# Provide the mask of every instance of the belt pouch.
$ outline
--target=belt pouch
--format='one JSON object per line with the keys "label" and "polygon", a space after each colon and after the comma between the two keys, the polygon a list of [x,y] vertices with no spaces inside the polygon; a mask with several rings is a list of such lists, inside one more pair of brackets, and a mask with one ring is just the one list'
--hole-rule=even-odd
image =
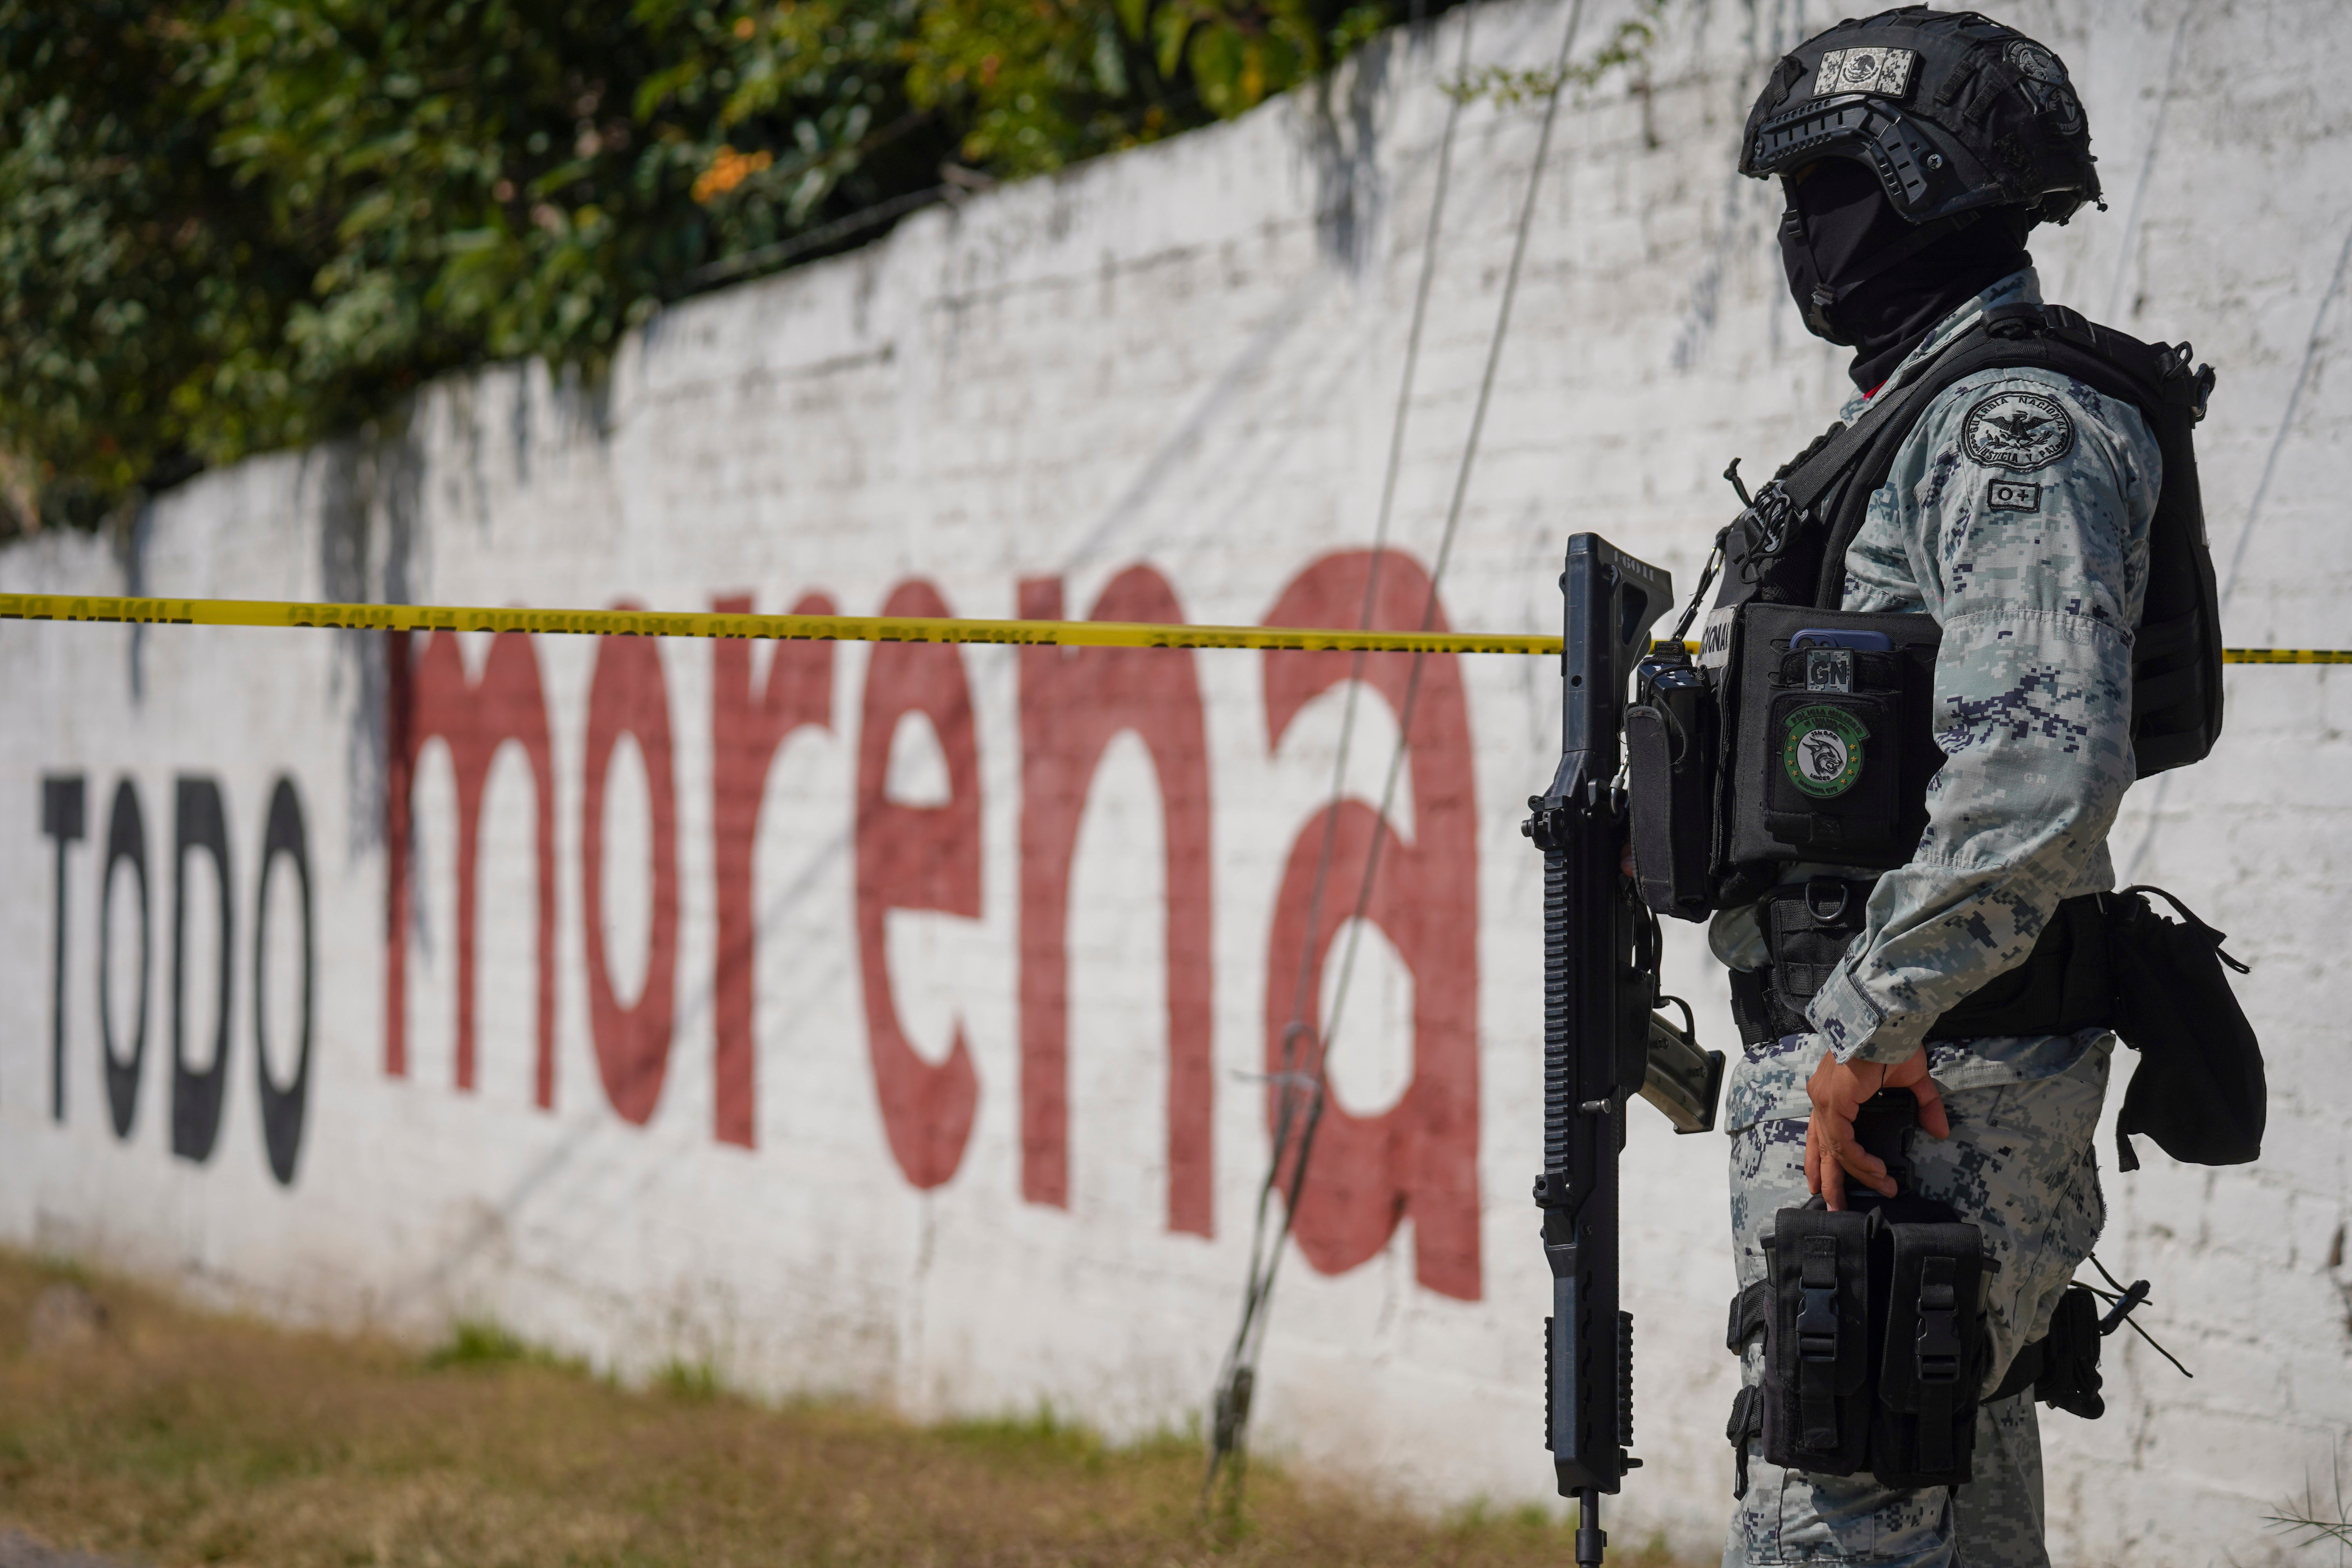
{"label": "belt pouch", "polygon": [[1762,1423],[1763,1453],[1769,1461],[1789,1469],[1841,1476],[1853,1474],[1866,1465],[1870,1430],[1868,1272],[1874,1214],[1808,1208],[1782,1209],[1777,1215],[1768,1249],[1768,1276],[1772,1288],[1766,1333]]}
{"label": "belt pouch", "polygon": [[2039,1342],[2039,1364],[2032,1386],[2034,1399],[2085,1419],[2099,1419],[2105,1413],[2100,1368],[2100,1304],[2089,1287],[2075,1283],[2067,1288],[2054,1311],[2049,1333]]}
{"label": "belt pouch", "polygon": [[1983,1310],[1985,1275],[1980,1231],[1973,1224],[1955,1223],[1889,1223],[1884,1227],[1889,1258],[1884,1335],[1870,1446],[1872,1471],[1884,1486],[1901,1489],[1961,1485],[1970,1480],[1977,1411],[1989,1353]]}
{"label": "belt pouch", "polygon": [[1713,907],[1708,873],[1713,827],[1711,814],[1717,744],[1717,698],[1710,676],[1677,650],[1644,659],[1636,676],[1636,702],[1626,710],[1624,721],[1628,794],[1637,884],[1644,903],[1654,912],[1694,921],[1703,920]]}
{"label": "belt pouch", "polygon": [[[2161,889],[2135,887],[2101,897],[2107,914],[2108,952],[2116,1008],[2113,1025],[2122,1039],[2140,1053],[2116,1121],[2119,1169],[2133,1170],[2139,1163],[2127,1135],[2145,1132],[2176,1160],[2220,1166],[2256,1159],[2266,1122],[2266,1075],[2259,1043],[2232,991],[2224,966],[2245,969],[2220,949],[2224,934],[2207,925]],[[2144,897],[2151,891],[2165,899],[2183,919],[2164,919]]]}
{"label": "belt pouch", "polygon": [[1806,858],[1850,863],[1861,858],[1880,858],[1892,848],[1901,805],[1901,752],[1905,664],[1897,654],[1833,649],[1800,649],[1781,655],[1760,758],[1766,829],[1771,837],[1800,850]]}

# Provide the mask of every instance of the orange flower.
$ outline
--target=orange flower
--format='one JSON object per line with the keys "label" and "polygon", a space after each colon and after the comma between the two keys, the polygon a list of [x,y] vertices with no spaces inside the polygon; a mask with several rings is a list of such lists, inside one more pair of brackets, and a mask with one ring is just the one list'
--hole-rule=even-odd
{"label": "orange flower", "polygon": [[714,155],[711,162],[697,178],[692,188],[692,196],[698,203],[706,205],[733,190],[750,176],[770,167],[772,163],[772,153],[762,150],[747,154],[740,153],[730,145],[722,145]]}

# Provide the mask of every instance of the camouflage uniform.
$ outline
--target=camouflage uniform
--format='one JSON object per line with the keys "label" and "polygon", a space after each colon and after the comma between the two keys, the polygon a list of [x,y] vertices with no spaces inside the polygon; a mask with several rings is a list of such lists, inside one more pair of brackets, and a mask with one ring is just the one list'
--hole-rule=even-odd
{"label": "camouflage uniform", "polygon": [[[1937,742],[1949,758],[1928,790],[1929,826],[1912,861],[1876,881],[1862,931],[1808,1012],[1816,1031],[1749,1053],[1733,1070],[1726,1117],[1732,1135],[1732,1220],[1740,1286],[1762,1277],[1759,1235],[1778,1209],[1804,1202],[1805,1081],[1828,1047],[1842,1059],[1899,1063],[1918,1048],[1936,1016],[2026,955],[2060,900],[2114,886],[2105,837],[2134,771],[2129,737],[2130,644],[2146,587],[2148,530],[2162,474],[2158,446],[2138,412],[2058,374],[2013,368],[1974,374],[1937,397],[1903,446],[1849,555],[1843,609],[1932,614],[1943,629],[1934,689]],[[2114,1037],[2095,1028],[2064,1036],[1935,1042],[1929,1058],[1953,1127],[1948,1142],[1914,1131],[1908,1151],[1920,1189],[1979,1225],[2000,1266],[1990,1300],[1996,1381],[2020,1347],[2045,1331],[2055,1302],[2096,1238],[2105,1216],[2092,1148]],[[1842,1479],[1785,1472],[1750,1453],[1750,1488],[1732,1521],[1726,1565],[1832,1562],[1996,1568],[2045,1564],[2037,1422],[2030,1394],[1982,1408],[1973,1481],[1957,1493],[1885,1489],[1866,1473]],[[2039,300],[2030,268],[2009,277],[1946,320],[1893,374],[1897,383],[1995,304]],[[1743,969],[1763,962],[1753,910],[1720,914],[1711,935],[1718,955]],[[1743,1375],[1760,1377],[1760,1352],[1751,1350]]]}

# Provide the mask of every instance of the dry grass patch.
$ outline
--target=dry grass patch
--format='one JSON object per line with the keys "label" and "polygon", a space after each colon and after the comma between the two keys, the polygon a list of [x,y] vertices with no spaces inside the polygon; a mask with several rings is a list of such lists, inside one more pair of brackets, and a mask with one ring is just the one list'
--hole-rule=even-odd
{"label": "dry grass patch", "polygon": [[[1195,1505],[1202,1457],[1186,1439],[1118,1449],[1051,1420],[915,1426],[872,1410],[835,1405],[761,1406],[712,1391],[707,1378],[685,1368],[650,1392],[627,1391],[476,1323],[426,1357],[387,1343],[299,1334],[189,1310],[148,1291],[0,1253],[0,1518],[57,1542],[156,1563],[528,1568],[559,1564],[1030,1565],[1332,1564],[1556,1565],[1571,1558],[1569,1532],[1535,1511],[1430,1523],[1258,1468],[1240,1518],[1204,1519]],[[82,1283],[103,1310],[101,1322],[76,1310],[60,1283]],[[1666,1557],[1626,1552],[1612,1562],[1664,1565]]]}

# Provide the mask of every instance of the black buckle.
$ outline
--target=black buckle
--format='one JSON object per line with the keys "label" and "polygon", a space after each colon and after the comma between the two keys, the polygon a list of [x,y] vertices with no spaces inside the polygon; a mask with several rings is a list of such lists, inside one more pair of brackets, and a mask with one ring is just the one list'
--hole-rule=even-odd
{"label": "black buckle", "polygon": [[1801,1304],[1796,1325],[1801,1360],[1816,1363],[1835,1361],[1838,1348],[1837,1289],[1805,1287],[1801,1290]]}
{"label": "black buckle", "polygon": [[1799,511],[1786,493],[1781,481],[1776,479],[1759,489],[1745,516],[1752,521],[1750,547],[1742,553],[1742,579],[1752,584],[1759,571],[1785,551],[1794,534]]}
{"label": "black buckle", "polygon": [[2046,304],[2041,307],[2049,331],[2053,334],[2087,348],[2096,348],[2097,332],[2091,323],[2077,311],[2063,305]]}
{"label": "black buckle", "polygon": [[2006,340],[2021,340],[2036,335],[2047,329],[2042,306],[2027,303],[2014,303],[1990,308],[1982,313],[1980,320],[1987,335]]}
{"label": "black buckle", "polygon": [[1956,1313],[1950,1310],[1921,1311],[1916,1350],[1917,1376],[1923,1384],[1949,1384],[1958,1382],[1961,1346],[1956,1325]]}
{"label": "black buckle", "polygon": [[1962,1347],[1957,1326],[1956,1294],[1950,1277],[1952,1264],[1949,1258],[1929,1258],[1925,1267],[1919,1296],[1919,1318],[1916,1335],[1915,1358],[1917,1378],[1925,1384],[1948,1384],[1958,1382]]}

